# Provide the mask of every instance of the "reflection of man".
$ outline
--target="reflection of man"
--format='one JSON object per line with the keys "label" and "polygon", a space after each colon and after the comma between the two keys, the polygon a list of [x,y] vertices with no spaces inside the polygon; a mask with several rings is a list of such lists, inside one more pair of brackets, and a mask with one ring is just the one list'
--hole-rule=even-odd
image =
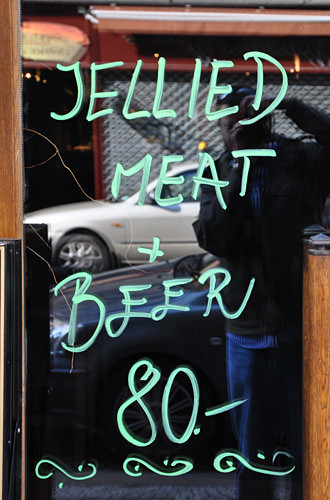
{"label": "reflection of man", "polygon": [[[295,99],[284,99],[280,106],[300,128],[316,139],[298,140],[272,135],[270,115],[252,125],[242,125],[237,122],[250,115],[255,91],[237,88],[219,100],[219,107],[239,106],[239,113],[224,117],[219,123],[227,149],[216,162],[219,179],[229,181],[229,185],[221,190],[228,209],[220,207],[214,188],[203,185],[199,220],[194,226],[201,247],[221,257],[223,266],[231,272],[232,283],[222,291],[225,304],[229,311],[237,311],[252,276],[256,278],[254,289],[244,311],[238,318],[227,321],[227,374],[230,399],[247,399],[245,403],[233,410],[233,422],[241,454],[260,467],[289,465],[275,455],[276,449],[285,447],[294,456],[296,469],[292,476],[291,499],[301,499],[301,389],[302,269],[302,229],[310,224],[322,222],[322,210],[327,195],[330,191],[330,169],[328,155],[330,147],[330,117]],[[265,500],[273,498],[273,476],[253,472],[242,466],[237,475],[237,499],[242,500]],[[269,148],[276,151],[276,157],[252,157],[245,196],[240,196],[243,159],[233,159],[231,151],[247,149]],[[265,110],[271,98],[264,97],[260,107]]]}

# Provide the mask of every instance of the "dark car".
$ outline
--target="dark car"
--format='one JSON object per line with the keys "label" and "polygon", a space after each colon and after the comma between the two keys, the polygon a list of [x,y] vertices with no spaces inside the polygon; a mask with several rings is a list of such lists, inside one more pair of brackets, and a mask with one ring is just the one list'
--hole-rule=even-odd
{"label": "dark car", "polygon": [[50,413],[53,423],[83,430],[84,438],[91,442],[101,442],[113,453],[137,452],[151,456],[163,456],[194,452],[212,444],[219,449],[225,446],[229,429],[229,413],[210,409],[223,405],[227,402],[225,372],[224,333],[224,319],[219,302],[210,292],[223,282],[224,275],[218,258],[209,254],[198,254],[170,261],[106,272],[92,277],[84,273],[67,278],[67,283],[59,286],[52,295],[50,399]]}

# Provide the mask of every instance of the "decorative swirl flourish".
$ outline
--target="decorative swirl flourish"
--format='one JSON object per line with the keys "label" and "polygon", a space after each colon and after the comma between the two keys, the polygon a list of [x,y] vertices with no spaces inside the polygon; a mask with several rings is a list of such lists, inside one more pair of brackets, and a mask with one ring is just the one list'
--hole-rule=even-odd
{"label": "decorative swirl flourish", "polygon": [[[225,473],[229,473],[235,471],[236,467],[234,464],[234,458],[240,462],[247,468],[254,472],[268,475],[279,476],[284,476],[289,474],[295,469],[295,465],[291,464],[286,467],[278,467],[266,466],[262,467],[258,464],[249,461],[236,450],[221,450],[216,456],[213,463],[215,469],[219,472]],[[276,456],[280,454],[287,455],[285,452],[277,451]]]}
{"label": "decorative swirl flourish", "polygon": [[[75,475],[68,472],[63,464],[56,463],[53,459],[47,458],[43,458],[36,464],[35,470],[37,477],[41,479],[47,479],[51,477],[54,473],[54,469],[58,470],[71,479],[76,480],[84,480],[89,479],[95,476],[97,472],[97,468],[94,463],[89,463],[86,465],[92,469],[88,474],[83,473],[84,464],[79,465],[78,469],[79,473]],[[46,464],[51,466],[52,470],[47,473],[43,472],[42,473],[40,469]]]}
{"label": "decorative swirl flourish", "polygon": [[168,459],[163,460],[166,467],[160,466],[149,460],[145,457],[141,455],[129,455],[125,460],[123,464],[123,468],[126,474],[135,477],[141,476],[143,473],[142,467],[145,467],[151,471],[159,475],[164,476],[168,476],[172,477],[181,475],[185,474],[189,472],[193,469],[193,460],[189,458],[185,457],[174,457],[170,464]]}

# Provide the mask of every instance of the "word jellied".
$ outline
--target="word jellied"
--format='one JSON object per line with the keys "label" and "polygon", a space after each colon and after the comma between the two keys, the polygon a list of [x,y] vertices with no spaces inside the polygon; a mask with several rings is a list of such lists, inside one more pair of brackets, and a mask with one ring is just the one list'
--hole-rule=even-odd
{"label": "word jellied", "polygon": [[[160,109],[162,99],[165,76],[166,59],[161,57],[158,61],[157,83],[152,111],[145,110],[133,111],[131,104],[136,84],[143,64],[143,60],[138,60],[132,77],[125,102],[122,111],[124,118],[128,120],[153,116],[157,119],[170,118],[176,118],[177,112],[172,109]],[[282,83],[279,93],[268,107],[255,116],[241,121],[242,124],[250,124],[254,123],[273,111],[283,99],[288,86],[288,78],[282,65],[275,59],[269,55],[258,51],[251,51],[243,55],[244,60],[253,58],[257,65],[257,86],[255,100],[253,106],[256,112],[260,107],[263,90],[263,61],[273,64],[280,71],[282,78]],[[237,112],[239,106],[232,106],[228,108],[212,111],[213,99],[218,95],[230,93],[232,89],[231,85],[217,85],[218,74],[220,69],[234,67],[233,61],[215,60],[211,63],[212,67],[208,93],[205,106],[205,116],[209,121],[216,120]],[[89,98],[89,106],[86,119],[90,121],[105,115],[113,113],[113,108],[102,109],[98,111],[94,111],[95,104],[97,99],[114,98],[118,97],[118,91],[97,92],[97,74],[103,71],[124,66],[124,61],[115,61],[104,64],[98,64],[92,63],[90,67],[91,86]],[[77,97],[75,106],[70,112],[63,115],[51,111],[51,117],[56,120],[67,120],[74,117],[80,112],[84,99],[84,87],[80,69],[80,62],[67,66],[57,64],[57,69],[64,72],[73,71],[77,86]],[[190,119],[194,118],[201,77],[201,59],[196,59],[193,75],[188,110],[188,115]]]}
{"label": "word jellied", "polygon": [[[121,302],[124,307],[124,311],[106,316],[106,308],[102,300],[95,295],[86,293],[92,282],[92,274],[83,271],[74,274],[61,281],[53,290],[56,297],[61,287],[70,282],[75,282],[75,292],[72,298],[72,306],[70,314],[68,338],[67,343],[62,342],[62,347],[71,352],[79,352],[86,351],[96,340],[104,325],[109,337],[117,337],[123,333],[131,318],[146,318],[158,321],[163,320],[169,311],[181,311],[188,312],[190,307],[171,302],[173,298],[178,298],[184,295],[182,288],[178,290],[172,289],[192,282],[194,278],[187,278],[167,280],[163,281],[164,291],[164,303],[154,307],[149,311],[132,310],[132,306],[143,306],[149,301],[144,297],[136,299],[131,297],[131,293],[140,292],[151,289],[152,284],[132,285],[119,286],[119,290],[124,296]],[[216,300],[221,312],[226,318],[233,319],[239,317],[245,308],[254,287],[255,278],[251,278],[249,285],[241,304],[237,311],[231,312],[226,309],[221,294],[222,290],[231,282],[231,276],[229,271],[220,267],[205,270],[198,279],[198,283],[205,284],[209,280],[206,309],[203,316],[207,317],[210,313],[213,301]],[[76,346],[78,305],[87,301],[93,301],[99,309],[99,318],[98,323],[89,340],[80,346]],[[113,322],[119,319],[123,320],[116,331],[113,327]],[[217,280],[219,274],[224,276],[222,281],[218,285]]]}
{"label": "word jellied", "polygon": [[[125,440],[137,447],[146,447],[152,444],[157,436],[157,425],[151,409],[143,399],[157,384],[161,377],[161,371],[150,359],[142,359],[134,364],[131,368],[128,375],[128,385],[132,396],[122,403],[117,412],[117,422],[119,430]],[[199,408],[200,393],[198,381],[192,369],[187,366],[178,366],[170,374],[164,387],[161,405],[161,412],[163,428],[166,436],[172,442],[178,444],[186,443],[193,435],[198,435],[200,431],[200,426],[196,425]],[[181,436],[177,435],[172,428],[169,413],[169,405],[172,387],[177,375],[182,373],[186,375],[192,387],[193,398],[191,414],[187,427]],[[278,455],[284,455],[290,458],[290,464],[285,467],[265,466],[263,467],[248,460],[236,450],[221,450],[215,457],[213,465],[218,472],[227,473],[233,472],[236,468],[233,458],[254,472],[277,476],[283,476],[291,473],[295,468],[292,455],[282,450],[275,452],[273,456],[273,465]],[[129,455],[124,462],[123,468],[127,475],[138,476],[142,475],[142,466],[155,473],[164,476],[176,476],[185,474],[193,470],[193,459],[186,457],[174,457],[171,461],[167,458],[163,462],[164,466],[160,466],[141,455]],[[134,434],[126,424],[124,418],[126,410],[134,403],[139,404],[147,419],[150,426],[150,435],[149,439],[142,438]],[[205,411],[204,415],[208,417],[225,412],[245,403],[246,399],[226,403]],[[137,371],[142,367],[146,368],[144,373],[137,378]],[[259,460],[265,460],[263,453],[259,452],[258,456]],[[141,387],[137,387],[137,381],[146,383]]]}

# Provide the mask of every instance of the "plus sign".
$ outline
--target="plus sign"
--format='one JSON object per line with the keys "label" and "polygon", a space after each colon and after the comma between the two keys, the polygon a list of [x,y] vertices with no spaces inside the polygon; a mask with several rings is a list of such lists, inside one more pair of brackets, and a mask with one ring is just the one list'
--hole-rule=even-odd
{"label": "plus sign", "polygon": [[153,240],[153,245],[152,249],[141,247],[140,247],[136,250],[141,253],[147,254],[151,255],[149,257],[149,262],[151,263],[155,261],[157,257],[160,257],[164,255],[164,252],[161,250],[159,250],[160,241],[160,237],[154,237]]}

